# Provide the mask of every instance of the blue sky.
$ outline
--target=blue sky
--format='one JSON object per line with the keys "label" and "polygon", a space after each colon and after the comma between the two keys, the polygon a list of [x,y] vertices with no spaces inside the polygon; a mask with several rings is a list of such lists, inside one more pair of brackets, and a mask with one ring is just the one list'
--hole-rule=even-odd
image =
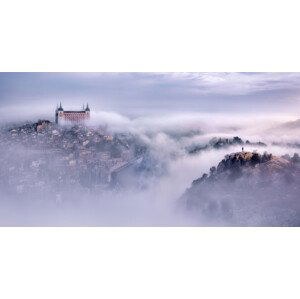
{"label": "blue sky", "polygon": [[300,108],[300,73],[0,73],[0,90],[1,112],[7,107],[12,108],[31,107],[54,107],[60,100],[66,108],[81,107],[82,103],[89,102],[92,109],[112,110],[121,113],[129,114],[150,113],[157,111],[235,112],[296,113]]}

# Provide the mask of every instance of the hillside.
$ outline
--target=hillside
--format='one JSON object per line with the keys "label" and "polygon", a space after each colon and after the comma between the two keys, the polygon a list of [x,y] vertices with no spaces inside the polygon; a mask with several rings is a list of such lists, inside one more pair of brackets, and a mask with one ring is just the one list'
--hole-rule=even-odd
{"label": "hillside", "polygon": [[197,214],[201,218],[206,220],[209,224],[216,225],[248,225],[252,226],[261,225],[300,225],[300,201],[299,197],[300,187],[300,160],[297,154],[292,157],[287,156],[279,157],[266,153],[262,155],[255,152],[239,152],[226,156],[216,167],[212,167],[209,174],[204,174],[199,178],[194,180],[190,188],[186,190],[181,199],[191,213]]}

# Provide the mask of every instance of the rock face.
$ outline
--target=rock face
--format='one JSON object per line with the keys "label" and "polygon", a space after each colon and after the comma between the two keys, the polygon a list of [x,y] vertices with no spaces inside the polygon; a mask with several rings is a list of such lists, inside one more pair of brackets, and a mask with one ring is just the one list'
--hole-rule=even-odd
{"label": "rock face", "polygon": [[219,163],[217,167],[212,167],[209,174],[203,174],[202,177],[193,181],[192,185],[181,198],[190,212],[195,214],[206,221],[210,225],[237,225],[260,226],[265,225],[267,226],[300,225],[300,160],[297,154],[292,157],[286,156],[278,157],[265,153],[262,155],[255,152],[238,152],[227,156]]}

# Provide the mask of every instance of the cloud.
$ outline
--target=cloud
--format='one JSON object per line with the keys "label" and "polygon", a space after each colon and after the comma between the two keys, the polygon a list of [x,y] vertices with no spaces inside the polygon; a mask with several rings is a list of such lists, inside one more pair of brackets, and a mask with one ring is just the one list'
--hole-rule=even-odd
{"label": "cloud", "polygon": [[240,73],[236,72],[228,73],[211,73],[177,73],[165,74],[165,79],[170,81],[174,80],[190,82],[190,86],[197,88],[200,93],[207,94],[243,95],[268,91],[275,91],[288,89],[300,91],[299,85],[300,81],[300,73]]}

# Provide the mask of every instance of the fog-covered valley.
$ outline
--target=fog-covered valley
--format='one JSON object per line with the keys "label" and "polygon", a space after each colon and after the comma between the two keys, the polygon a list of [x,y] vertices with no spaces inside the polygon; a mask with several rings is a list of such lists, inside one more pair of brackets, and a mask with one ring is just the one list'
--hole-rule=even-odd
{"label": "fog-covered valley", "polygon": [[[1,169],[0,173],[1,195],[1,225],[12,225],[131,226],[183,226],[228,225],[299,225],[298,217],[300,209],[294,200],[288,200],[280,196],[273,200],[274,194],[269,190],[275,190],[280,185],[280,190],[292,190],[298,196],[296,185],[298,175],[297,162],[282,166],[282,171],[292,173],[293,179],[288,180],[285,185],[274,176],[267,173],[256,175],[257,163],[240,162],[240,176],[231,181],[229,174],[219,175],[217,182],[195,188],[192,201],[187,197],[188,191],[194,181],[209,173],[211,168],[218,165],[226,155],[239,152],[257,153],[262,155],[267,152],[288,162],[299,151],[300,145],[298,120],[291,117],[240,115],[185,113],[162,114],[158,116],[141,116],[132,118],[113,112],[94,112],[86,125],[73,126],[67,125],[57,126],[50,118],[49,122],[40,120],[34,115],[30,121],[20,120],[5,121],[1,127]],[[267,188],[256,188],[265,174],[271,178]],[[219,207],[219,198],[226,208],[222,213]],[[242,191],[236,192],[235,185],[242,186]],[[291,158],[280,158],[288,154]],[[230,173],[234,166],[229,166]]]}

